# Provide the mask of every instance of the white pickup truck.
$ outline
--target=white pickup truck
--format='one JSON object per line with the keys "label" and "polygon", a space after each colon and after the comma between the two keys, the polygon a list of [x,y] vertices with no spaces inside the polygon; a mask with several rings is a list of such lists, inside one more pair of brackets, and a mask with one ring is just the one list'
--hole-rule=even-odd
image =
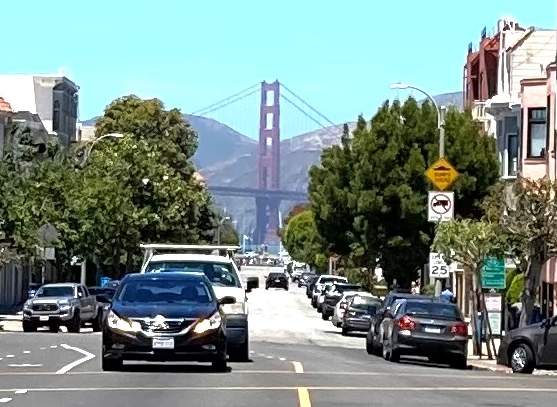
{"label": "white pickup truck", "polygon": [[212,284],[214,290],[219,299],[229,295],[236,299],[236,303],[224,305],[223,310],[226,316],[227,351],[232,361],[250,361],[247,292],[259,287],[259,278],[249,278],[243,283],[232,254],[241,247],[231,246],[195,245],[165,244],[146,244],[141,246],[144,252],[144,258],[140,273],[163,272],[203,272]]}

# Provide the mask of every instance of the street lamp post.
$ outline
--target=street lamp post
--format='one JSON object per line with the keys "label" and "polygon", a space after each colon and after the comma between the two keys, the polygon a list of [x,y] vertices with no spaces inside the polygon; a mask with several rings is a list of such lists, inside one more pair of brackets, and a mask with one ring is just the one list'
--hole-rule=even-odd
{"label": "street lamp post", "polygon": [[[446,106],[439,106],[432,96],[421,88],[411,85],[399,82],[391,85],[391,89],[408,89],[415,90],[425,95],[428,100],[433,104],[437,112],[438,125],[439,137],[439,158],[444,158],[445,154],[445,122]],[[436,279],[435,284],[435,296],[440,298],[442,290],[442,284],[441,279]]]}
{"label": "street lamp post", "polygon": [[[85,165],[89,159],[91,155],[93,148],[96,144],[98,142],[103,139],[108,138],[123,138],[125,134],[119,133],[107,133],[95,139],[91,144],[87,150],[84,158],[83,165]],[[87,267],[87,262],[84,257],[81,262],[80,273],[80,283],[86,285]]]}
{"label": "street lamp post", "polygon": [[230,218],[229,216],[222,217],[218,224],[217,229],[217,245],[220,245],[221,237],[221,228],[226,221],[231,219]]}

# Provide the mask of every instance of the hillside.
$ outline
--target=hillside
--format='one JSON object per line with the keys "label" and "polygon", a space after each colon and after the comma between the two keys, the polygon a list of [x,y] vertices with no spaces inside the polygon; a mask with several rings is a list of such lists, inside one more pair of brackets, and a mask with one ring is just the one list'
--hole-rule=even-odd
{"label": "hillside", "polygon": [[[194,158],[198,168],[209,184],[215,186],[254,187],[256,178],[256,166],[257,142],[239,133],[233,129],[215,120],[198,116],[184,115],[184,117],[199,134],[199,148]],[[342,125],[320,129],[299,135],[281,142],[281,185],[284,190],[306,191],[308,183],[308,171],[311,166],[318,163],[323,149],[339,142],[342,129]],[[240,232],[248,234],[254,228],[255,214],[255,201],[250,198],[226,197],[216,197],[216,202],[237,220]],[[462,107],[462,91],[433,96],[439,105]],[[281,207],[284,216],[294,202],[285,202]],[[86,121],[84,125],[94,125],[96,118]],[[352,129],[356,123],[348,123]]]}

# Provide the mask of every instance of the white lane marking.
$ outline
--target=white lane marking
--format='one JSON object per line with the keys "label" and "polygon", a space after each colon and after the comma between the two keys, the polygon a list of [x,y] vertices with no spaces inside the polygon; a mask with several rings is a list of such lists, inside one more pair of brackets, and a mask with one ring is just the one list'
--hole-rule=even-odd
{"label": "white lane marking", "polygon": [[294,369],[295,373],[304,373],[304,369],[302,364],[301,363],[296,361],[292,361],[292,362]]}
{"label": "white lane marking", "polygon": [[73,362],[63,367],[54,373],[56,374],[64,374],[76,367],[96,357],[95,355],[85,350],[65,344],[61,344],[60,346],[68,350],[72,350],[76,352],[81,353],[84,357]]}
{"label": "white lane marking", "polygon": [[282,357],[278,359],[281,361],[285,361],[287,359]]}
{"label": "white lane marking", "polygon": [[23,351],[24,354],[29,354],[32,352],[28,351]]}
{"label": "white lane marking", "polygon": [[256,355],[260,357],[265,357],[265,354],[259,353]]}
{"label": "white lane marking", "polygon": [[55,345],[51,345],[50,348],[53,349],[57,348],[59,346]]}
{"label": "white lane marking", "polygon": [[9,364],[8,367],[40,367],[44,365],[40,364],[30,364],[26,363],[24,364]]}
{"label": "white lane marking", "polygon": [[45,347],[40,347],[40,350],[44,350],[47,348]]}
{"label": "white lane marking", "polygon": [[26,394],[27,392],[27,390],[23,389],[19,389],[21,390],[17,390],[13,393],[16,394]]}
{"label": "white lane marking", "polygon": [[12,400],[12,398],[0,398],[0,403],[6,403]]}
{"label": "white lane marking", "polygon": [[0,361],[4,359],[0,357]]}
{"label": "white lane marking", "polygon": [[266,356],[267,359],[272,359],[275,357],[271,356]]}
{"label": "white lane marking", "polygon": [[9,354],[11,355],[6,355],[6,358],[13,358],[16,356],[14,355]]}

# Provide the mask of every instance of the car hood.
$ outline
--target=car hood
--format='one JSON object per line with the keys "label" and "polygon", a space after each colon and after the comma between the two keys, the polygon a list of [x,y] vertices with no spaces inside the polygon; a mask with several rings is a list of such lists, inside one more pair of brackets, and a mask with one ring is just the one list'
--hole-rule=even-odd
{"label": "car hood", "polygon": [[33,297],[31,300],[33,304],[49,304],[61,302],[66,302],[71,300],[74,298],[71,296],[62,296],[58,297]]}
{"label": "car hood", "polygon": [[140,304],[128,302],[119,302],[113,304],[112,309],[118,316],[130,318],[154,318],[159,315],[169,319],[192,318],[206,318],[216,312],[216,308],[214,304],[202,305],[168,304]]}

